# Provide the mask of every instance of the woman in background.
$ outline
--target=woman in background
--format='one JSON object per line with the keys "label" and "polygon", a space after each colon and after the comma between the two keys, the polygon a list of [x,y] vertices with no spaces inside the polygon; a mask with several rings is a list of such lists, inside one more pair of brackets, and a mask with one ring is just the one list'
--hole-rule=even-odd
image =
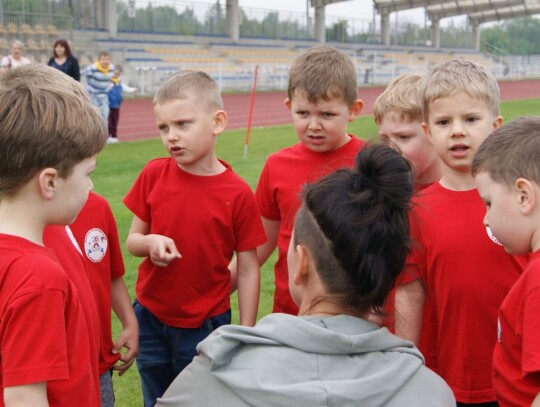
{"label": "woman in background", "polygon": [[48,65],[59,70],[63,72],[77,81],[80,81],[80,69],[78,61],[73,55],[70,47],[68,43],[65,39],[57,39],[53,46],[53,52],[54,56],[49,59]]}
{"label": "woman in background", "polygon": [[21,41],[17,40],[13,40],[11,44],[10,55],[3,57],[1,63],[1,68],[4,69],[14,68],[30,64],[30,60],[23,56],[24,45]]}

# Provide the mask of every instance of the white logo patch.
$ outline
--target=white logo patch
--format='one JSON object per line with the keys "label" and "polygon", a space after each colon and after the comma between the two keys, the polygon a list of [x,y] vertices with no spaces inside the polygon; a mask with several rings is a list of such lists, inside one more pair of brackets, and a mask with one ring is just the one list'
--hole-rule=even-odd
{"label": "white logo patch", "polygon": [[84,248],[86,256],[92,261],[96,263],[101,261],[105,255],[107,251],[108,245],[108,241],[106,236],[102,230],[98,228],[93,228],[88,231],[85,237],[84,244]]}
{"label": "white logo patch", "polygon": [[502,246],[502,244],[494,235],[489,226],[486,226],[486,231],[490,239],[495,243],[501,246]]}

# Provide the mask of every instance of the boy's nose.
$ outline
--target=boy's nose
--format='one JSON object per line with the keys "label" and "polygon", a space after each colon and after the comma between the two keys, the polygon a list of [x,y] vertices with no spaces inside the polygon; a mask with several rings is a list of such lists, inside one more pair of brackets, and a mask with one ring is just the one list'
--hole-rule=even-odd
{"label": "boy's nose", "polygon": [[179,138],[179,133],[173,128],[169,128],[169,131],[167,135],[167,140],[171,142],[177,141]]}
{"label": "boy's nose", "polygon": [[455,135],[463,135],[464,133],[464,128],[462,123],[458,121],[454,121],[452,125],[452,134]]}
{"label": "boy's nose", "polygon": [[319,129],[320,127],[320,123],[318,119],[315,115],[309,117],[308,128],[311,129]]}

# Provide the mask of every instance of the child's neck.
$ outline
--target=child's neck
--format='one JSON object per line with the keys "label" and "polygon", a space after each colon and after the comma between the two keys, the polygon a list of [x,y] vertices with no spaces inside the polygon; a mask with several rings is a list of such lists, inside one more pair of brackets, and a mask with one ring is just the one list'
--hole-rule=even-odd
{"label": "child's neck", "polygon": [[441,179],[442,175],[442,166],[441,161],[437,160],[432,163],[432,165],[428,168],[416,179],[416,183],[420,185],[428,185],[433,183]]}
{"label": "child's neck", "polygon": [[190,174],[198,176],[212,176],[217,175],[223,173],[227,168],[215,157],[207,157],[206,159],[202,159],[196,162],[186,166],[187,165],[178,164],[179,167],[184,171]]}
{"label": "child's neck", "polygon": [[455,191],[467,191],[471,190],[476,189],[476,185],[473,177],[470,172],[464,172],[452,170],[445,166],[443,166],[442,176],[439,182],[444,188]]}
{"label": "child's neck", "polygon": [[40,211],[27,202],[16,199],[3,198],[0,202],[0,233],[21,237],[39,245],[43,245],[43,232],[45,227],[45,223],[39,216]]}

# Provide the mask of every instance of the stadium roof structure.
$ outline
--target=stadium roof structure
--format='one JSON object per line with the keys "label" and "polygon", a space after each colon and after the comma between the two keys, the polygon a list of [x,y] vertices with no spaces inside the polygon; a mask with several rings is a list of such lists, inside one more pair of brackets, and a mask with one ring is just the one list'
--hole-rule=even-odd
{"label": "stadium roof structure", "polygon": [[432,45],[438,49],[440,42],[439,23],[441,19],[466,14],[473,29],[474,40],[478,49],[479,43],[479,25],[486,22],[502,20],[536,14],[540,14],[540,0],[454,0],[450,1],[434,0],[373,0],[375,9],[381,16],[381,35],[383,44],[390,45],[390,30],[389,17],[390,13],[421,7],[425,9],[431,24]]}

